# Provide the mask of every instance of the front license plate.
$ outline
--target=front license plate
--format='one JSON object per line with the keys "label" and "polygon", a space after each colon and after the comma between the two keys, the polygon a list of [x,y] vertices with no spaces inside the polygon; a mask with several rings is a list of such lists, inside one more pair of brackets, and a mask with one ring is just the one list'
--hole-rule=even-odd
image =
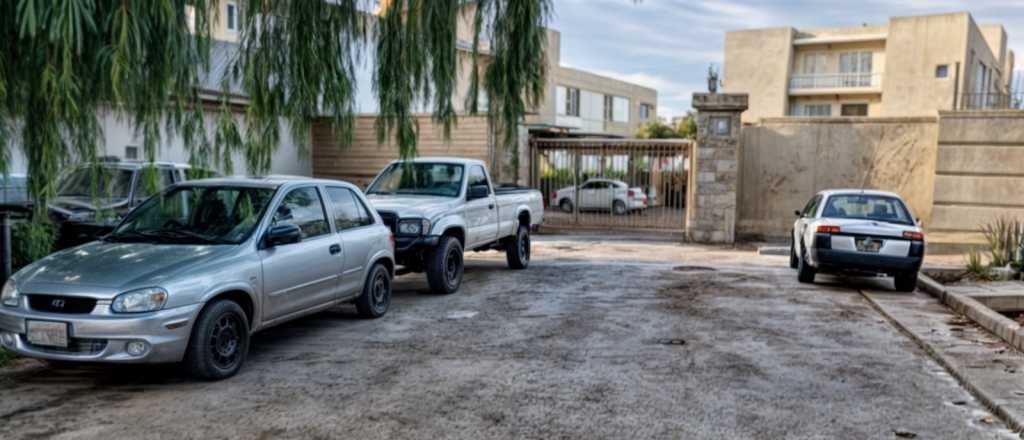
{"label": "front license plate", "polygon": [[856,241],[856,247],[858,251],[867,252],[878,253],[884,241],[868,238],[857,238]]}
{"label": "front license plate", "polygon": [[27,338],[30,343],[37,345],[46,346],[61,347],[66,348],[68,345],[68,327],[67,323],[59,322],[35,321],[27,321]]}

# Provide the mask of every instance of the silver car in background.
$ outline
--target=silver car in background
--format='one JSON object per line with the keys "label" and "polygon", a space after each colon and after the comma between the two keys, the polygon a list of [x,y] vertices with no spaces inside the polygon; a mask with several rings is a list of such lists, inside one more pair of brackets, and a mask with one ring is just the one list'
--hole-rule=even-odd
{"label": "silver car in background", "polygon": [[918,275],[925,253],[925,241],[922,229],[906,204],[896,193],[853,189],[823,191],[814,196],[801,211],[795,211],[798,217],[794,224],[791,240],[790,266],[798,270],[799,282],[812,283],[818,272],[876,275],[880,274],[893,276],[896,289],[902,291],[912,291],[916,288]]}
{"label": "silver car in background", "polygon": [[389,308],[394,264],[392,234],[355,186],[339,181],[287,178],[197,180],[173,186],[129,213],[113,232],[102,239],[56,253],[19,270],[3,287],[0,309],[0,343],[6,348],[29,357],[57,360],[126,363],[183,362],[190,373],[200,378],[219,379],[234,375],[245,361],[251,333],[345,302],[354,302],[361,317],[374,318],[384,315]]}
{"label": "silver car in background", "polygon": [[[629,187],[624,181],[599,178],[592,178],[584,182],[577,191],[574,186],[564,187],[552,193],[551,200],[551,206],[557,206],[564,212],[570,213],[574,211],[574,204],[578,210],[609,210],[616,215],[624,215],[634,211],[641,211],[648,208],[648,197],[640,187]],[[579,199],[577,203],[577,192]]]}

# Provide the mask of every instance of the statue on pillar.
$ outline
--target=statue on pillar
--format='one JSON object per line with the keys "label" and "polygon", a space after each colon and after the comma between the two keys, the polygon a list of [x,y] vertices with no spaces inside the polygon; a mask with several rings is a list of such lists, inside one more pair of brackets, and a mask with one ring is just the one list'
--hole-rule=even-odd
{"label": "statue on pillar", "polygon": [[707,79],[708,83],[708,91],[713,94],[717,93],[719,82],[719,78],[718,73],[715,68],[713,64],[709,66]]}

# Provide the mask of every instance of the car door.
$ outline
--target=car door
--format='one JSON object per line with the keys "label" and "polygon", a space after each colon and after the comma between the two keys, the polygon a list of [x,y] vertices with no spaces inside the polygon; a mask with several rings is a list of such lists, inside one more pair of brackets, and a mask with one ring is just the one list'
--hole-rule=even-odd
{"label": "car door", "polygon": [[344,260],[339,236],[332,233],[320,194],[315,186],[305,186],[289,190],[273,210],[271,225],[293,224],[301,230],[301,240],[296,243],[281,245],[259,250],[262,265],[265,297],[264,314],[265,320],[274,320],[336,299],[339,279],[342,272]]}
{"label": "car door", "polygon": [[358,196],[349,188],[338,186],[327,186],[326,191],[330,204],[336,232],[340,236],[344,257],[344,263],[340,281],[339,296],[345,298],[356,296],[361,292],[368,268],[369,259],[373,250],[379,248],[380,232],[373,228],[375,220]]}
{"label": "car door", "polygon": [[795,222],[793,234],[794,243],[800,244],[805,233],[807,225],[812,221],[813,221],[822,198],[820,194],[813,197],[808,202]]}
{"label": "car door", "polygon": [[598,194],[604,182],[596,181],[592,181],[584,184],[579,191],[580,202],[579,204],[580,208],[591,209],[602,207],[599,203],[598,199],[599,195]]}
{"label": "car door", "polygon": [[[497,216],[498,210],[495,204],[493,192],[486,197],[474,200],[467,200],[465,207],[467,215],[468,231],[467,248],[471,248],[494,241],[497,237],[498,218]],[[490,184],[487,175],[482,166],[476,165],[469,168],[467,192],[474,186],[479,185],[487,185],[490,192]]]}

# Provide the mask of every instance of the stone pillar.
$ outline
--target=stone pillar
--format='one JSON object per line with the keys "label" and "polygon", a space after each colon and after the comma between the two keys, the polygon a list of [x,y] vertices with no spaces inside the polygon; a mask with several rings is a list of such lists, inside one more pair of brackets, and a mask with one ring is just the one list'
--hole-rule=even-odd
{"label": "stone pillar", "polygon": [[690,162],[686,231],[689,241],[705,243],[735,243],[737,208],[738,165],[741,134],[740,114],[748,108],[748,94],[694,93],[692,104],[697,111],[697,143]]}

